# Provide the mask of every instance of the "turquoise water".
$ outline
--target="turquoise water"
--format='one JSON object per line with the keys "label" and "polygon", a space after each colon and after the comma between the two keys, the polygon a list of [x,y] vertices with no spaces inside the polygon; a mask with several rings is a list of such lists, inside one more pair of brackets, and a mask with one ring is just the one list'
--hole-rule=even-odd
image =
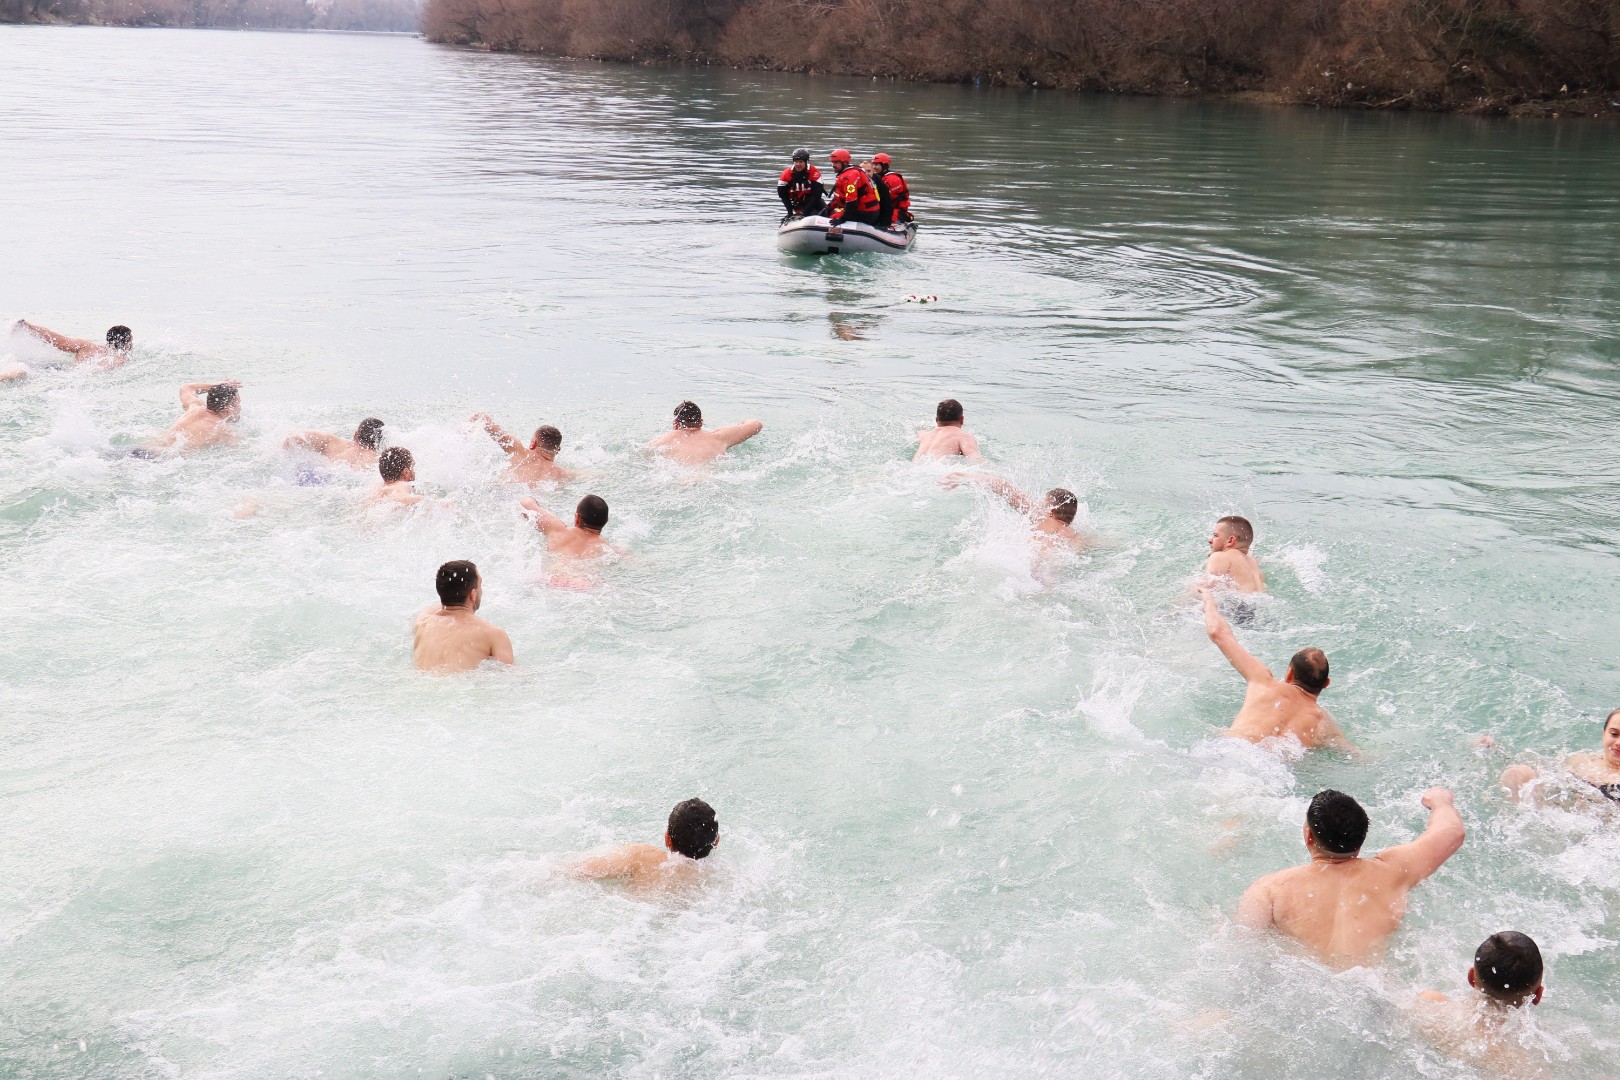
{"label": "turquoise water", "polygon": [[[1504,804],[1490,778],[1512,759],[1589,748],[1615,702],[1617,458],[1607,431],[1620,390],[1620,143],[1609,126],[1272,110],[494,57],[390,37],[0,27],[0,181],[9,198],[0,254],[0,314],[92,336],[117,321],[135,328],[136,359],[115,373],[68,372],[17,337],[0,343],[32,376],[0,388],[0,549],[7,570],[0,663],[8,751],[0,765],[0,1072],[18,1076],[729,1076],[1470,1077],[1413,1035],[1401,1010],[1419,988],[1455,989],[1480,938],[1513,927],[1542,943],[1551,988],[1529,1038],[1561,1077],[1613,1072],[1620,822]],[[1328,784],[1362,798],[1379,848],[1422,828],[1419,791],[1451,785],[1471,831],[1463,851],[1418,893],[1384,968],[1333,975],[1228,923],[1252,878],[1297,860],[1304,803]],[[1285,762],[1213,740],[1241,693],[1183,599],[1215,516],[1250,515],[1274,596],[1243,640],[1273,666],[1312,643],[1334,663],[1327,703],[1368,758]],[[816,264],[775,253],[774,175],[793,146],[887,149],[911,180],[924,232],[912,257]],[[492,444],[464,421],[477,408],[520,430],[555,422],[582,480],[547,503],[602,493],[630,558],[593,594],[551,591]],[[1041,574],[1013,515],[909,462],[911,434],[946,395],[962,398],[994,470],[1031,489],[1074,488],[1097,552]],[[701,896],[651,904],[555,875],[559,858],[603,844],[656,839],[671,804],[694,794],[718,807],[723,839]],[[279,441],[294,428],[348,429],[370,414],[416,454],[422,487],[455,507],[402,520],[362,517],[363,478],[302,487]],[[487,616],[511,632],[520,667],[440,680],[410,670],[408,626],[440,561],[460,556],[484,568]],[[120,453],[173,419],[182,381],[242,379],[244,447],[149,465]],[[721,422],[757,415],[766,431],[707,475],[684,475],[639,453],[684,396]]]}

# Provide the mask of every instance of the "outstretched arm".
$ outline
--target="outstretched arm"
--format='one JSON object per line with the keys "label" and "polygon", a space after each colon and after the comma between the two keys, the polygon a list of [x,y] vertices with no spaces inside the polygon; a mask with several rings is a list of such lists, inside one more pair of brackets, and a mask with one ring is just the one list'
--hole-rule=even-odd
{"label": "outstretched arm", "polygon": [[1236,670],[1249,682],[1271,680],[1273,676],[1268,667],[1245,650],[1237,641],[1234,633],[1225,618],[1220,614],[1213,590],[1203,586],[1199,591],[1203,599],[1206,629],[1208,635]]}
{"label": "outstretched arm", "polygon": [[977,440],[974,435],[964,432],[961,436],[959,446],[961,456],[971,460],[982,460]]}
{"label": "outstretched arm", "polygon": [[564,865],[565,872],[572,877],[585,880],[597,880],[629,877],[634,875],[639,864],[639,852],[634,844],[603,853],[574,860]]}
{"label": "outstretched arm", "polygon": [[1000,496],[1021,513],[1030,514],[1035,510],[1035,504],[1028,496],[1009,482],[1000,478],[981,473],[961,472],[951,472],[941,479],[941,483],[948,487],[954,487],[962,483],[972,483]]}
{"label": "outstretched arm", "polygon": [[1436,787],[1424,791],[1421,804],[1432,813],[1424,832],[1415,841],[1386,850],[1378,855],[1377,859],[1399,869],[1409,885],[1415,885],[1432,874],[1461,848],[1466,834],[1463,822],[1454,805],[1452,793],[1448,789]]}
{"label": "outstretched arm", "polygon": [[726,442],[728,447],[733,447],[753,437],[761,432],[763,426],[760,421],[751,419],[727,426],[714,429],[714,434]]}
{"label": "outstretched arm", "polygon": [[548,512],[533,498],[525,495],[520,501],[520,506],[528,513],[534,515],[533,520],[537,529],[546,535],[567,528],[567,522]]}
{"label": "outstretched arm", "polygon": [[512,454],[522,451],[524,447],[520,440],[506,431],[486,413],[479,412],[472,415],[471,419],[481,423],[487,432],[505,453]]}
{"label": "outstretched arm", "polygon": [[322,454],[326,454],[333,443],[339,441],[335,436],[326,433],[315,431],[305,431],[288,436],[284,442],[284,449],[307,449]]}
{"label": "outstretched arm", "polygon": [[94,342],[84,339],[73,338],[19,319],[16,325],[29,331],[41,340],[63,352],[72,353],[94,346]]}

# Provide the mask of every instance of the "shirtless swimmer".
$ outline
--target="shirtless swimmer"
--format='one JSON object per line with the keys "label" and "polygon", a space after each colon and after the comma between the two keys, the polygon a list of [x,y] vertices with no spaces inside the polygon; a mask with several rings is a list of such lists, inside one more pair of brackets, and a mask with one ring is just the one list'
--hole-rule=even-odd
{"label": "shirtless swimmer", "polygon": [[[133,345],[133,337],[130,328],[121,325],[112,327],[105,334],[105,345],[85,339],[72,338],[20,319],[13,324],[13,332],[23,329],[36,338],[75,358],[75,365],[94,362],[103,370],[119,367],[128,361]],[[24,377],[28,369],[19,365],[0,370],[0,381],[7,381]]]}
{"label": "shirtless swimmer", "polygon": [[565,482],[575,477],[573,472],[556,464],[555,459],[562,445],[562,434],[558,428],[545,424],[536,430],[530,443],[526,445],[517,437],[506,431],[487,414],[482,412],[473,414],[472,420],[480,423],[510,460],[504,475],[507,480],[528,485]]}
{"label": "shirtless swimmer", "polygon": [[701,879],[702,869],[698,861],[706,858],[719,843],[717,818],[712,807],[701,799],[693,798],[678,804],[670,814],[662,846],[651,844],[626,845],[603,854],[579,859],[569,864],[565,871],[572,877],[587,880],[623,880],[636,892],[664,891],[693,886]]}
{"label": "shirtless swimmer", "polygon": [[703,429],[701,409],[692,401],[683,401],[674,411],[672,428],[649,443],[649,448],[675,462],[685,465],[695,465],[707,463],[723,455],[726,451],[759,434],[763,426],[760,421],[751,419],[727,426],[708,430]]}
{"label": "shirtless swimmer", "polygon": [[369,469],[376,465],[382,441],[383,420],[367,417],[360,422],[352,438],[311,430],[293,434],[284,441],[284,449],[304,449],[318,453],[330,460],[341,462],[354,469]]}
{"label": "shirtless swimmer", "polygon": [[234,426],[240,417],[239,381],[229,380],[222,382],[193,382],[181,387],[178,393],[184,414],[170,429],[147,446],[130,451],[132,456],[152,459],[160,449],[175,448],[181,451],[195,450],[238,441]]}
{"label": "shirtless swimmer", "polygon": [[953,488],[963,483],[970,483],[984,488],[1006,500],[1014,509],[1029,518],[1041,540],[1064,545],[1075,551],[1085,550],[1088,539],[1072,527],[1079,506],[1075,493],[1063,488],[1054,488],[1047,492],[1038,505],[1032,497],[1005,480],[981,473],[951,472],[940,480],[944,486]]}
{"label": "shirtless swimmer", "polygon": [[1410,890],[1438,870],[1463,844],[1466,832],[1449,790],[1436,787],[1423,792],[1421,804],[1431,812],[1428,826],[1418,838],[1365,859],[1359,856],[1369,825],[1366,813],[1353,797],[1334,790],[1318,792],[1307,810],[1303,836],[1310,862],[1262,877],[1244,893],[1237,910],[1237,922],[1252,929],[1275,929],[1305,946],[1322,962],[1341,969],[1380,962],[1388,942],[1403,922]]}
{"label": "shirtless swimmer", "polygon": [[1207,634],[1246,682],[1245,700],[1226,735],[1256,743],[1279,737],[1292,738],[1305,748],[1326,747],[1348,753],[1358,753],[1329,714],[1318,703],[1318,695],[1330,685],[1328,659],[1319,648],[1303,648],[1292,657],[1283,680],[1276,679],[1268,667],[1241,646],[1228,622],[1220,613],[1212,588],[1201,588]]}
{"label": "shirtless swimmer", "polygon": [[506,632],[476,615],[482,596],[481,576],[473,562],[458,560],[445,563],[437,570],[435,586],[440,600],[439,606],[426,608],[416,618],[413,630],[413,663],[417,669],[437,673],[448,673],[472,670],[489,658],[505,664],[514,664],[512,645]]}
{"label": "shirtless swimmer", "polygon": [[574,525],[570,526],[562,519],[546,511],[534,498],[526,496],[520,500],[520,505],[532,518],[536,528],[545,538],[548,552],[558,557],[581,561],[618,553],[618,549],[602,539],[601,532],[610,517],[607,502],[596,495],[587,495],[577,503]]}
{"label": "shirtless swimmer", "polygon": [[1210,555],[1205,564],[1204,573],[1214,579],[1226,579],[1234,590],[1244,593],[1262,593],[1266,591],[1264,577],[1257,562],[1249,553],[1254,537],[1252,525],[1245,517],[1230,515],[1218,519],[1209,541]]}
{"label": "shirtless swimmer", "polygon": [[1432,1043],[1449,1056],[1483,1068],[1493,1077],[1527,1078],[1551,1076],[1543,1063],[1535,1061],[1510,1027],[1519,1011],[1540,1003],[1544,993],[1544,963],[1537,944],[1528,936],[1513,930],[1493,934],[1478,947],[1465,978],[1471,990],[1457,1001],[1435,990],[1421,992],[1413,1017],[1416,1027]]}
{"label": "shirtless swimmer", "polygon": [[403,506],[414,506],[423,501],[423,497],[414,491],[415,474],[414,469],[414,457],[408,449],[395,446],[385,450],[378,456],[377,465],[382,485],[366,497],[367,505],[388,502]]}
{"label": "shirtless swimmer", "polygon": [[926,458],[959,456],[975,460],[981,457],[976,438],[963,429],[964,411],[960,402],[954,399],[946,399],[938,404],[936,411],[936,428],[918,431],[919,446],[912,460],[920,461]]}

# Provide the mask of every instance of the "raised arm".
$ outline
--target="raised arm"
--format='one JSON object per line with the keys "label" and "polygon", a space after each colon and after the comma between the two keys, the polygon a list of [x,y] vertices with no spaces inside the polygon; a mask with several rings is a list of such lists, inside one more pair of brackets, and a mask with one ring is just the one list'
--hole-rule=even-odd
{"label": "raised arm", "polygon": [[1407,884],[1414,885],[1431,875],[1461,848],[1466,834],[1463,822],[1454,805],[1453,796],[1448,789],[1437,787],[1424,791],[1421,804],[1432,813],[1424,832],[1415,841],[1382,851],[1376,859],[1400,870]]}
{"label": "raised arm", "polygon": [[525,496],[520,501],[520,505],[524,511],[532,515],[535,526],[543,533],[548,534],[568,528],[568,524],[556,516],[546,511],[533,497]]}
{"label": "raised arm", "polygon": [[473,414],[471,419],[482,424],[487,433],[493,438],[503,451],[509,454],[518,453],[525,448],[522,442],[505,430],[486,413],[479,412]]}
{"label": "raised arm", "polygon": [[750,419],[731,425],[714,429],[713,433],[724,441],[728,447],[734,447],[760,433],[763,427],[762,421]]}
{"label": "raised arm", "polygon": [[83,349],[93,347],[95,343],[85,339],[73,338],[23,320],[19,319],[16,325],[27,330],[46,343],[61,351],[74,354]]}
{"label": "raised arm", "polygon": [[1234,633],[1225,618],[1220,614],[1213,590],[1206,587],[1199,590],[1203,599],[1206,630],[1210,638],[1237,671],[1249,682],[1273,680],[1273,676],[1269,668],[1242,647],[1237,641]]}
{"label": "raised arm", "polygon": [[216,385],[239,387],[241,382],[234,380],[227,380],[223,381],[214,380],[184,384],[179,391],[180,402],[183,408],[188,410],[194,407],[206,404],[204,395],[207,390]]}
{"label": "raised arm", "polygon": [[284,442],[284,449],[307,449],[325,455],[334,442],[340,441],[334,436],[327,433],[315,431],[304,431],[288,436]]}

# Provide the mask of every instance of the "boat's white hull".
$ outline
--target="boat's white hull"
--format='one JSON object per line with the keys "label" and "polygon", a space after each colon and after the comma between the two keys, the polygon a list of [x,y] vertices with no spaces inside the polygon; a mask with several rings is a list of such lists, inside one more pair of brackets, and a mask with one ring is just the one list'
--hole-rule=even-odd
{"label": "boat's white hull", "polygon": [[882,229],[862,224],[847,224],[839,228],[830,228],[827,217],[819,216],[790,218],[778,230],[778,246],[782,251],[796,254],[905,253],[914,246],[917,230],[915,223],[908,223],[903,231]]}

